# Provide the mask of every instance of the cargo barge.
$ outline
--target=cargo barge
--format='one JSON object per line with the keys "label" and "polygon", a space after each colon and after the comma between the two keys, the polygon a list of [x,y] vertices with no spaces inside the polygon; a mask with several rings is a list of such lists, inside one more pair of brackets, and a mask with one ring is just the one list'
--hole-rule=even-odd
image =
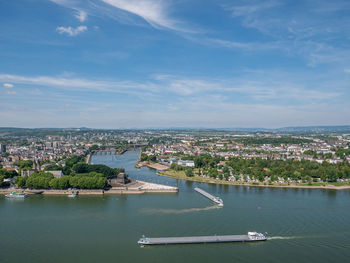
{"label": "cargo barge", "polygon": [[195,191],[199,193],[216,203],[220,206],[223,206],[223,200],[218,197],[216,197],[199,188],[195,187],[197,188],[194,188]]}
{"label": "cargo barge", "polygon": [[216,243],[239,242],[249,242],[266,241],[267,239],[265,235],[261,233],[253,232],[248,232],[248,235],[228,235],[216,236],[218,235],[212,236],[201,236],[179,237],[166,237],[154,238],[142,237],[138,242],[139,245],[160,245],[183,244],[188,244],[211,243]]}

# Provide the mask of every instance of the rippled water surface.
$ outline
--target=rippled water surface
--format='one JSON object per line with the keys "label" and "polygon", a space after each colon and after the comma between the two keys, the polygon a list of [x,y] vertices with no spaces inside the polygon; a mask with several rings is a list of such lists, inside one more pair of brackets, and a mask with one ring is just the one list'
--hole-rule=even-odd
{"label": "rippled water surface", "polygon": [[[134,168],[139,152],[130,151],[120,156],[102,155],[94,156],[91,162],[107,164],[112,167],[124,167],[131,178],[177,186],[181,191],[177,194],[113,195],[109,196],[80,196],[74,199],[63,196],[31,196],[24,200],[7,200],[0,195],[0,242],[1,262],[168,262],[253,262],[348,262],[350,255],[350,190],[296,189],[229,186],[206,184],[176,180],[156,175],[155,171],[145,167],[140,169]],[[151,237],[229,234],[243,234],[248,231],[268,232],[270,236],[267,242],[161,246],[140,248],[136,241],[144,234]],[[222,198],[225,204],[223,208],[218,208],[210,201],[192,190],[197,186]]]}

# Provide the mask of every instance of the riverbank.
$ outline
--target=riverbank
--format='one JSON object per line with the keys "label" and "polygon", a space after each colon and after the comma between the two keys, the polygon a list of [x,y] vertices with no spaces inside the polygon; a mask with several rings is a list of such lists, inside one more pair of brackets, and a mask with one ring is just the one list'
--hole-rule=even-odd
{"label": "riverbank", "polygon": [[183,171],[174,171],[170,170],[168,171],[161,171],[157,173],[158,175],[172,178],[177,179],[192,181],[199,182],[214,184],[230,185],[245,186],[267,187],[278,188],[294,188],[317,189],[328,189],[341,190],[350,189],[350,185],[346,185],[336,186],[331,184],[321,185],[310,185],[304,184],[306,185],[292,184],[289,185],[285,184],[274,184],[274,185],[259,183],[240,183],[222,180],[217,180],[212,178],[196,176],[191,177],[187,177]]}
{"label": "riverbank", "polygon": [[139,168],[145,166],[156,170],[163,171],[169,170],[169,167],[168,166],[157,163],[150,163],[147,161],[143,161],[145,162],[139,162],[134,166],[137,168]]}
{"label": "riverbank", "polygon": [[[143,181],[138,180],[134,180],[131,184],[121,187],[115,187],[107,190],[101,189],[78,189],[79,195],[93,195],[116,194],[134,194],[155,193],[177,193],[179,188],[160,184],[151,183]],[[31,190],[33,189],[10,188],[0,188],[0,194],[7,194],[15,191],[17,192],[21,192],[25,193],[29,195],[39,194],[48,195],[68,195],[72,193],[72,190],[66,189],[61,190],[59,189],[39,189]]]}

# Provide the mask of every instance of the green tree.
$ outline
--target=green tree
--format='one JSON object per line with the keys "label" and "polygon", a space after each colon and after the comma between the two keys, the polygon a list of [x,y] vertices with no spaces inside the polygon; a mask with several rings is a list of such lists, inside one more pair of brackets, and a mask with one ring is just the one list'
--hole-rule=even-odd
{"label": "green tree", "polygon": [[185,169],[185,173],[187,177],[193,177],[194,176],[193,169],[194,168],[189,168],[191,167]]}
{"label": "green tree", "polygon": [[50,188],[55,189],[60,189],[59,184],[59,179],[57,178],[52,178],[54,179],[50,180],[49,184]]}
{"label": "green tree", "polygon": [[25,177],[19,176],[15,178],[15,184],[18,186],[16,187],[23,188],[26,184],[26,180],[27,178]]}
{"label": "green tree", "polygon": [[224,173],[224,177],[227,182],[229,179],[229,174],[228,173]]}
{"label": "green tree", "polygon": [[15,165],[22,169],[25,168],[32,168],[33,164],[33,161],[31,160],[20,160],[16,162],[14,162],[14,166]]}
{"label": "green tree", "polygon": [[5,177],[4,175],[0,175],[0,187],[4,187],[4,182],[2,181],[6,178]]}
{"label": "green tree", "polygon": [[52,174],[47,172],[37,172],[39,173],[34,173],[29,176],[26,181],[26,187],[36,189],[46,189],[50,188],[50,181],[54,178]]}
{"label": "green tree", "polygon": [[4,178],[12,178],[19,175],[18,174],[15,170],[7,170],[3,168],[1,169],[0,170],[0,176],[4,176]]}
{"label": "green tree", "polygon": [[336,172],[334,170],[330,170],[329,169],[327,178],[328,182],[336,182],[337,180]]}
{"label": "green tree", "polygon": [[217,178],[218,177],[218,173],[217,169],[213,168],[212,167],[209,171],[208,176],[209,174],[209,177],[213,178]]}
{"label": "green tree", "polygon": [[63,170],[62,166],[55,164],[53,164],[45,168],[45,171],[50,171]]}
{"label": "green tree", "polygon": [[144,153],[141,153],[140,157],[140,161],[143,161],[141,162],[146,161],[148,160],[148,155]]}

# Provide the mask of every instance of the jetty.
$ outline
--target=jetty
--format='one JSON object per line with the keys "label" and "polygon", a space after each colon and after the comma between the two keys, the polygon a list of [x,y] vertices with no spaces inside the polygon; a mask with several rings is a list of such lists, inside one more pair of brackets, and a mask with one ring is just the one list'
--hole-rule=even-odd
{"label": "jetty", "polygon": [[248,232],[248,235],[226,235],[216,236],[218,235],[210,236],[200,236],[178,237],[166,237],[154,238],[142,237],[138,242],[139,245],[160,245],[183,244],[216,243],[239,242],[249,242],[266,241],[267,239],[265,235],[261,233],[253,232]]}
{"label": "jetty", "polygon": [[195,191],[199,193],[216,203],[220,206],[223,206],[223,200],[218,197],[216,197],[199,188],[195,187],[197,188],[194,188]]}

